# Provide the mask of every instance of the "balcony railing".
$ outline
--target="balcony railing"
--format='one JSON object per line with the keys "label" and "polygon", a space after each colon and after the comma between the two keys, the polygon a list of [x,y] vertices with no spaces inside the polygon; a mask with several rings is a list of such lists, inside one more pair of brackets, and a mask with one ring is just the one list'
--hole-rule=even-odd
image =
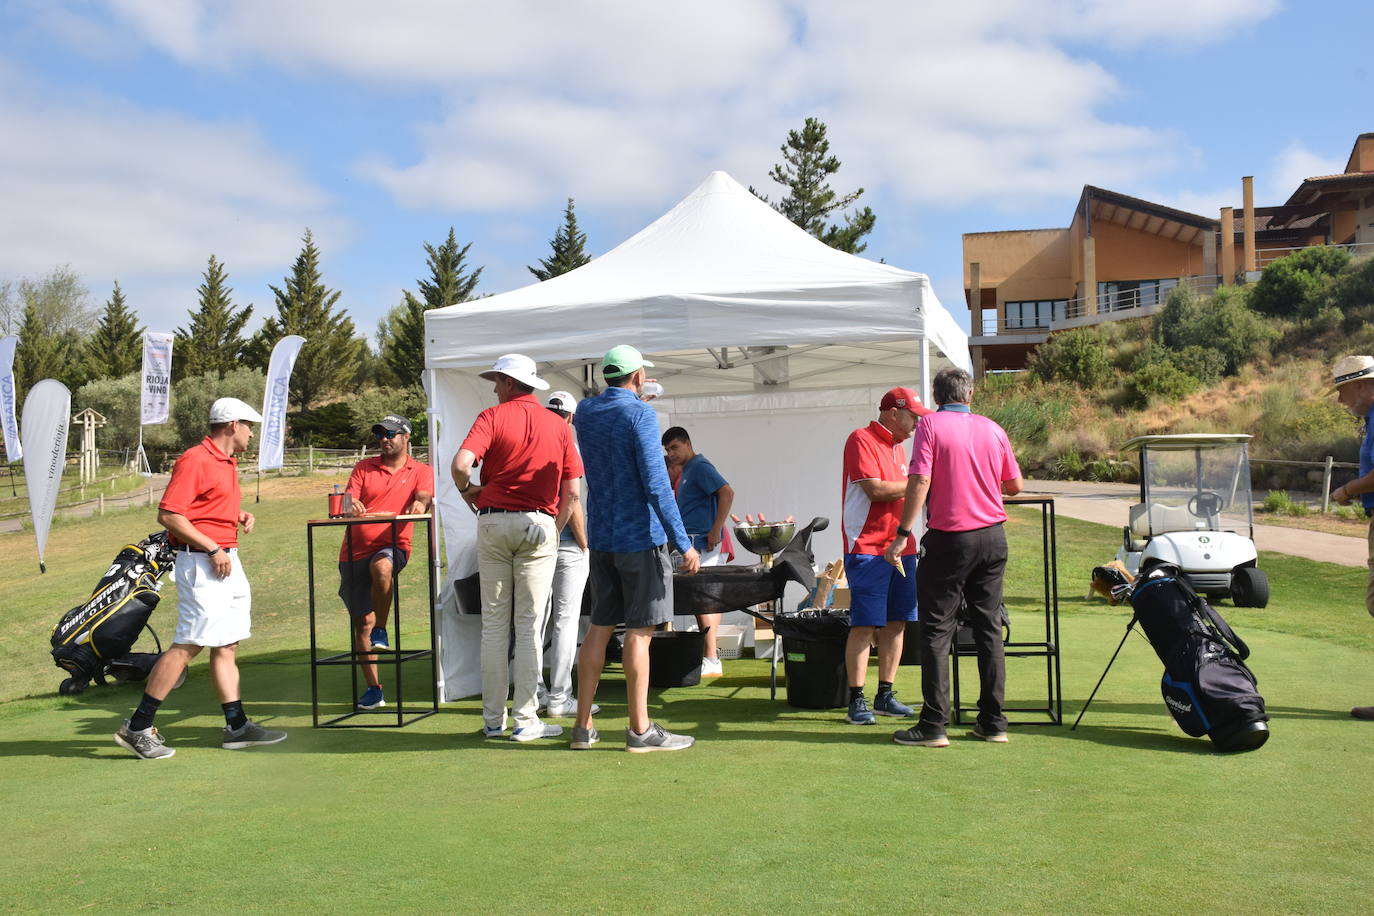
{"label": "balcony railing", "polygon": [[[982,336],[1015,336],[1016,332],[1046,333],[1063,328],[1089,315],[1088,300],[1083,297],[1067,300],[1063,308],[1056,308],[1054,316],[1047,321],[1039,316],[1035,318],[1003,319],[996,317],[985,317],[982,321]],[[1169,291],[1131,289],[1097,297],[1097,315],[1130,312],[1163,304]],[[1189,287],[1201,295],[1209,295],[1214,292],[1220,279],[1217,275],[1180,278],[1178,285]],[[1122,314],[1117,319],[1135,316]]]}
{"label": "balcony railing", "polygon": [[[1312,246],[1288,248],[1272,248],[1260,249],[1256,251],[1256,266],[1258,270],[1262,270],[1279,259]],[[1327,247],[1343,249],[1356,258],[1374,254],[1374,243],[1369,242],[1326,246]]]}

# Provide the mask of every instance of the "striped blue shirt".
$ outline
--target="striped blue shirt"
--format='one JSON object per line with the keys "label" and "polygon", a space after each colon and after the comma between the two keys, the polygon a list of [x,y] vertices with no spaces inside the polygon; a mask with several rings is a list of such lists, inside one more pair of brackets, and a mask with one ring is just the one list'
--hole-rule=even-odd
{"label": "striped blue shirt", "polygon": [[589,548],[605,552],[629,553],[653,549],[671,539],[674,548],[685,553],[692,545],[683,527],[664,461],[656,413],[629,389],[610,387],[595,397],[582,400],[575,413],[574,426],[583,461],[588,489],[587,518]]}

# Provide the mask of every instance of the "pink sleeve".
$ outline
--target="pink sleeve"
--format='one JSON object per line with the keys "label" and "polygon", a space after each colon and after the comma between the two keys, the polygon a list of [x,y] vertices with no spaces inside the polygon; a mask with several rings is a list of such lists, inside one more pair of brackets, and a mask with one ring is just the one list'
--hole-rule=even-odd
{"label": "pink sleeve", "polygon": [[917,425],[913,437],[912,457],[909,466],[909,474],[930,477],[932,472],[933,464],[933,438],[930,434],[932,426],[923,418]]}
{"label": "pink sleeve", "polygon": [[1005,431],[1001,431],[1000,437],[1004,452],[1004,456],[1001,477],[1004,481],[1016,479],[1022,476],[1019,466]]}

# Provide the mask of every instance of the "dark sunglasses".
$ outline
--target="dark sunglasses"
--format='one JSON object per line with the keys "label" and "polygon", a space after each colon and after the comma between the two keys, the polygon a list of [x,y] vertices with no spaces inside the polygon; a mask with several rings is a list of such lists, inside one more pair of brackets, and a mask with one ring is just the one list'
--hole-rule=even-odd
{"label": "dark sunglasses", "polygon": [[377,439],[391,439],[398,435],[403,434],[399,431],[389,430],[382,430],[374,433]]}

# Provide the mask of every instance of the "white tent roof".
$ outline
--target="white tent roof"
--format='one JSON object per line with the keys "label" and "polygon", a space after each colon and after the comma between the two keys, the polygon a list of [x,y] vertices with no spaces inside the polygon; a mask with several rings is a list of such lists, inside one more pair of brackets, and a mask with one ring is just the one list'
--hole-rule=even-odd
{"label": "white tent roof", "polygon": [[[764,364],[786,354],[787,366],[772,379],[791,383],[816,374],[818,385],[870,382],[885,365],[910,383],[915,340],[926,339],[951,363],[970,369],[966,335],[940,304],[926,276],[836,251],[791,223],[725,173],[717,170],[669,212],[610,252],[569,273],[510,292],[426,312],[426,366],[433,369],[486,367],[503,353],[519,352],[545,364],[544,375],[564,371],[569,382],[581,380],[573,368],[600,357],[612,344],[630,343],[655,360],[657,377],[683,375],[671,388],[680,393],[716,393],[754,389]],[[777,354],[744,348],[788,347]]]}

